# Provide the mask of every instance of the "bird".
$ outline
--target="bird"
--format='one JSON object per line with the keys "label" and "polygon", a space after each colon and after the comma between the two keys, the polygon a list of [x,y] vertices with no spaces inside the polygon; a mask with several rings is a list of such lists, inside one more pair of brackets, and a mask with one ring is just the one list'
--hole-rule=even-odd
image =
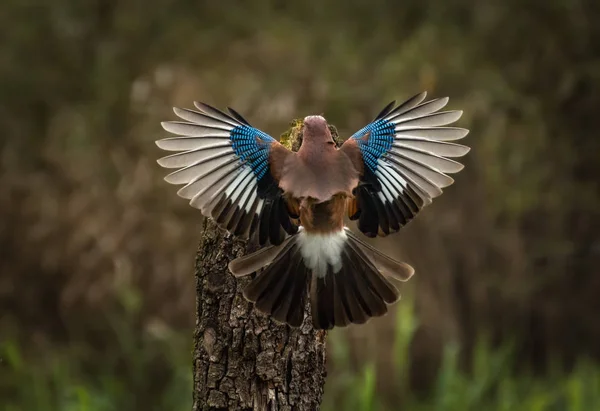
{"label": "bird", "polygon": [[371,318],[383,316],[400,297],[395,281],[407,281],[416,271],[409,264],[393,259],[366,242],[345,225],[345,216],[356,223],[357,230],[367,237],[384,237],[397,232],[455,181],[448,174],[460,172],[464,166],[453,159],[468,154],[470,147],[452,142],[466,137],[469,129],[447,126],[459,120],[463,112],[459,110],[440,111],[448,104],[448,97],[426,100],[427,92],[421,92],[399,104],[394,101],[385,106],[372,121],[349,137],[338,147],[333,139],[327,120],[319,115],[306,116],[302,122],[302,143],[296,152],[288,149],[274,138],[252,125],[234,109],[228,107],[226,112],[201,102],[194,102],[195,109],[174,108],[174,113],[181,120],[161,122],[162,127],[174,136],[155,141],[159,148],[172,153],[157,160],[161,168],[174,169],[164,178],[167,183],[183,186],[176,193],[233,236],[258,244],[258,251],[233,259],[227,267],[235,277],[255,275],[243,291],[244,297],[260,311],[272,317],[275,321],[295,328],[303,325],[306,303],[310,300],[310,316],[314,329],[324,330],[367,322]]}

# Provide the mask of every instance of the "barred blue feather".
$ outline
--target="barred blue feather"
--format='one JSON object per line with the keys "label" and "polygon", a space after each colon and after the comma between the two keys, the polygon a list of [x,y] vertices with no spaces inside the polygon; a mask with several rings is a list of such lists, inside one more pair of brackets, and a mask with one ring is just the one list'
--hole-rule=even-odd
{"label": "barred blue feather", "polygon": [[276,140],[264,132],[247,125],[241,125],[234,128],[231,132],[231,139],[234,152],[238,155],[240,159],[248,163],[252,169],[257,179],[260,180],[268,170],[268,163],[270,144]]}
{"label": "barred blue feather", "polygon": [[378,160],[391,148],[394,141],[395,125],[384,119],[378,119],[364,127],[351,137],[356,140],[362,154],[364,162],[374,174],[378,167]]}

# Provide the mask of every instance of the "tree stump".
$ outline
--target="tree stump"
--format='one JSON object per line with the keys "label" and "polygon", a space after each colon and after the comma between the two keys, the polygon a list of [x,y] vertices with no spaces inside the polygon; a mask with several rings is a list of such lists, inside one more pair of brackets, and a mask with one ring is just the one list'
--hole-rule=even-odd
{"label": "tree stump", "polygon": [[[314,330],[309,315],[309,306],[305,307],[305,319],[301,327],[297,329],[275,323],[267,316],[257,311],[242,296],[243,287],[249,283],[249,278],[235,279],[228,270],[227,265],[232,259],[252,251],[251,246],[223,232],[211,220],[205,220],[197,253],[195,271],[197,299],[197,317],[194,338],[193,373],[194,377],[193,410],[288,410],[307,411],[318,410],[322,399],[326,373],[326,355],[325,346],[326,332]],[[290,130],[280,137],[280,142],[296,152],[302,140],[301,129],[302,122],[295,119]],[[340,143],[337,133],[332,127],[335,142]]]}

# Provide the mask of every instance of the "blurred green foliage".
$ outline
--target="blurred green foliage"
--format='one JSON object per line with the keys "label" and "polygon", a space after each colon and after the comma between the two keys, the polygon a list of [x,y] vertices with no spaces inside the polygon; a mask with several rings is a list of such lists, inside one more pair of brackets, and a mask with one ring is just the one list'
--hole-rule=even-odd
{"label": "blurred green foliage", "polygon": [[[190,410],[192,405],[191,389],[192,383],[190,345],[188,339],[182,344],[182,335],[161,342],[148,337],[141,341],[133,341],[139,338],[135,335],[121,335],[121,339],[129,339],[123,349],[127,356],[119,361],[127,361],[127,373],[122,372],[123,365],[115,359],[105,359],[95,366],[91,373],[80,366],[81,350],[76,347],[63,347],[57,350],[49,350],[38,358],[27,356],[15,341],[4,341],[0,349],[0,371],[0,390],[2,410],[7,411],[114,411],[128,409],[167,410]],[[156,364],[157,360],[165,365],[159,384],[155,381]]]}
{"label": "blurred green foliage", "polygon": [[[375,364],[369,361],[356,370],[348,366],[350,353],[343,331],[335,330],[329,336],[330,351],[329,356],[335,371],[326,384],[323,410],[389,411],[402,409],[413,410],[465,411],[472,410],[507,411],[594,411],[600,403],[600,367],[596,364],[582,360],[570,371],[556,369],[544,379],[528,374],[515,375],[511,369],[514,351],[512,345],[493,348],[485,338],[481,338],[472,354],[473,368],[465,372],[459,365],[457,345],[449,344],[444,351],[443,362],[431,393],[423,398],[416,395],[408,388],[406,368],[409,360],[408,346],[412,341],[414,328],[402,326],[396,334],[394,357],[404,359],[394,366],[397,372],[392,378],[398,403],[391,403],[377,393]],[[118,364],[107,363],[96,369],[92,375],[83,371],[72,359],[71,349],[51,353],[44,358],[24,359],[18,345],[12,341],[5,341],[0,348],[1,367],[0,382],[4,411],[106,411],[143,408],[150,410],[189,410],[191,406],[191,357],[179,335],[164,339],[146,338],[142,341],[125,328],[120,332],[122,347],[129,361],[135,364],[132,375],[117,375]],[[168,376],[161,387],[151,398],[139,395],[152,388],[147,385],[155,357],[166,354],[169,369],[165,370]],[[416,319],[409,303],[396,309],[397,322],[416,324]]]}
{"label": "blurred green foliage", "polygon": [[151,142],[163,136],[158,122],[172,118],[170,106],[189,106],[195,98],[221,107],[232,106],[257,126],[277,137],[292,118],[321,113],[346,137],[369,121],[386,103],[427,89],[432,97],[451,96],[449,108],[466,111],[459,125],[473,130],[464,142],[473,148],[456,183],[398,235],[377,243],[384,251],[417,267],[409,286],[412,304],[399,303],[398,314],[332,335],[332,365],[327,390],[327,407],[345,400],[353,407],[392,409],[399,403],[406,409],[595,409],[600,355],[600,275],[600,142],[597,124],[600,91],[600,2],[593,0],[439,0],[305,1],[258,0],[238,3],[182,0],[107,0],[77,1],[4,0],[0,8],[0,127],[0,342],[4,351],[0,372],[0,399],[16,409],[73,406],[89,401],[88,409],[152,409],[188,407],[189,396],[176,393],[189,392],[189,349],[195,301],[192,268],[201,217],[165,183],[154,161],[160,154]]}
{"label": "blurred green foliage", "polygon": [[119,315],[110,315],[111,337],[114,341],[107,353],[94,348],[92,344],[73,343],[38,347],[33,351],[21,341],[4,337],[0,342],[0,404],[3,411],[55,410],[60,411],[106,411],[131,409],[160,410],[190,410],[192,401],[191,338],[185,333],[176,333],[164,324],[156,323],[143,333],[133,326],[139,321],[139,298],[135,290],[124,286],[119,292],[123,310]]}
{"label": "blurred green foliage", "polygon": [[323,410],[391,411],[403,409],[412,410],[466,411],[470,410],[509,411],[571,411],[596,410],[600,402],[600,367],[592,362],[581,359],[571,371],[556,368],[544,379],[527,372],[516,375],[511,367],[515,360],[513,343],[495,347],[484,336],[480,337],[472,354],[472,367],[468,371],[460,366],[459,355],[460,346],[451,342],[445,347],[442,363],[432,390],[426,396],[419,396],[410,390],[407,370],[410,360],[408,347],[413,340],[414,329],[411,325],[417,323],[409,301],[396,310],[397,327],[393,356],[403,361],[395,363],[396,374],[387,377],[393,379],[395,401],[379,396],[376,389],[376,375],[373,363],[368,360],[362,368],[357,370],[348,367],[349,355],[347,343],[342,332],[335,330],[329,336],[331,347],[330,358],[335,368],[335,377],[327,380]]}

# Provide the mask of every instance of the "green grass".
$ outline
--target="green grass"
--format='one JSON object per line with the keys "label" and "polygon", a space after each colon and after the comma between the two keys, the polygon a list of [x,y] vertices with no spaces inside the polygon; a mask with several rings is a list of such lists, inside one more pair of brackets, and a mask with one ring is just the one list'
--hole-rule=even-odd
{"label": "green grass", "polygon": [[[128,357],[127,363],[116,363],[112,360],[100,361],[87,369],[80,365],[76,349],[73,353],[68,350],[47,352],[43,356],[25,359],[16,343],[11,341],[3,343],[0,349],[0,410],[7,411],[112,411],[145,409],[154,410],[190,411],[191,407],[191,355],[180,355],[182,347],[179,341],[169,341],[164,343],[148,342],[138,346],[135,358]],[[161,364],[157,366],[158,357]]]}
{"label": "green grass", "polygon": [[323,409],[327,411],[351,409],[358,411],[393,411],[397,410],[426,411],[592,411],[600,410],[600,365],[582,358],[570,372],[561,371],[557,368],[542,378],[527,373],[515,374],[513,370],[515,365],[514,344],[508,344],[494,350],[485,337],[480,338],[471,356],[472,369],[466,372],[459,365],[459,346],[450,343],[445,347],[441,366],[432,391],[424,398],[417,397],[409,390],[408,373],[410,362],[409,347],[418,324],[411,305],[405,302],[398,306],[395,341],[395,397],[404,399],[402,403],[394,405],[384,403],[375,391],[376,373],[372,363],[367,362],[360,372],[353,371],[347,366],[349,349],[341,333],[336,330],[330,334],[331,348],[330,358],[337,372],[327,383]]}
{"label": "green grass", "polygon": [[[398,307],[394,351],[394,397],[403,399],[397,404],[384,403],[385,396],[377,392],[377,371],[374,364],[367,359],[360,370],[352,370],[348,364],[350,349],[342,331],[330,332],[329,361],[334,367],[327,382],[323,410],[390,411],[395,410],[482,411],[600,411],[600,366],[583,359],[569,372],[554,370],[543,378],[525,374],[514,375],[513,345],[509,344],[499,349],[492,349],[485,338],[481,338],[472,355],[472,369],[467,373],[458,366],[459,347],[451,344],[446,346],[440,370],[431,392],[423,398],[411,393],[408,382],[408,370],[410,365],[409,348],[418,323],[411,305],[406,302]],[[25,355],[24,350],[14,341],[4,341],[0,346],[0,408],[4,411],[86,411],[155,410],[186,411],[191,409],[191,361],[189,336],[166,333],[159,337],[148,334],[141,337],[125,324],[116,322],[114,331],[120,335],[120,352],[108,355],[100,361],[85,364],[90,355],[75,347],[65,347],[60,350],[48,350],[41,355]]]}
{"label": "green grass", "polygon": [[191,342],[189,333],[179,334],[165,327],[156,327],[145,330],[135,326],[138,322],[139,304],[132,290],[122,290],[123,311],[118,315],[108,315],[110,328],[105,331],[109,343],[103,350],[93,349],[85,342],[73,342],[56,346],[49,345],[32,347],[24,344],[25,339],[0,339],[0,411],[93,411],[152,410],[189,411],[192,404]]}

